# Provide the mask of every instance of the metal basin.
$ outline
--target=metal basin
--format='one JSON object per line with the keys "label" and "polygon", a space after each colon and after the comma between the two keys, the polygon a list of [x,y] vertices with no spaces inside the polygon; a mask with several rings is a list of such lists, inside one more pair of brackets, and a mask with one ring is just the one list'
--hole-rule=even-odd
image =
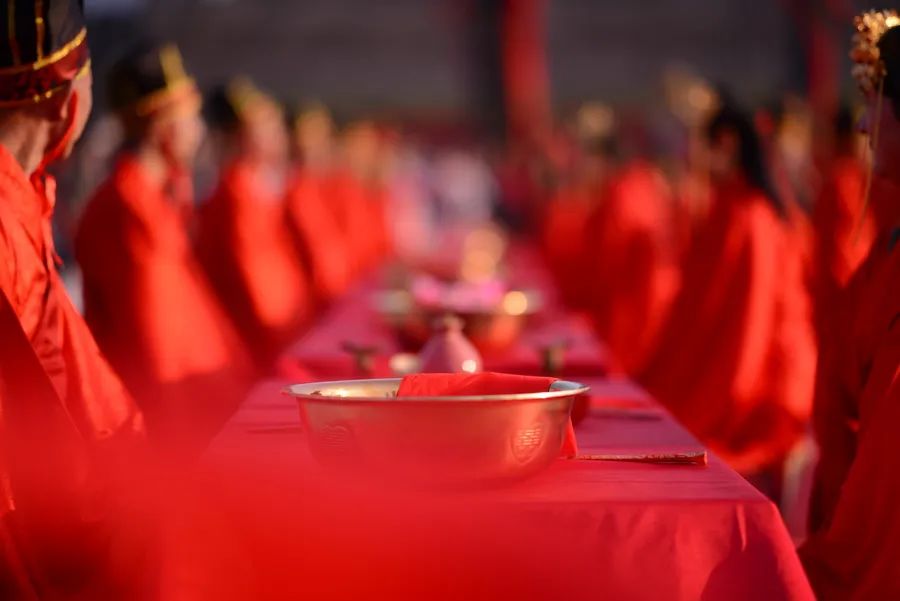
{"label": "metal basin", "polygon": [[325,467],[356,474],[438,487],[464,487],[506,482],[530,476],[549,466],[560,454],[567,423],[575,398],[587,392],[589,388],[573,382],[557,381],[548,392],[503,395],[430,397],[396,397],[400,378],[298,384],[287,387],[284,391],[297,399],[304,428],[313,456]]}
{"label": "metal basin", "polygon": [[419,351],[433,333],[433,322],[441,315],[452,313],[463,319],[465,336],[483,353],[497,352],[509,347],[517,340],[528,319],[542,309],[543,301],[540,294],[534,291],[509,290],[497,306],[478,310],[462,310],[445,307],[424,307],[415,303],[410,293],[400,290],[379,292],[374,298],[374,308],[384,321],[393,329],[402,348],[411,351]]}

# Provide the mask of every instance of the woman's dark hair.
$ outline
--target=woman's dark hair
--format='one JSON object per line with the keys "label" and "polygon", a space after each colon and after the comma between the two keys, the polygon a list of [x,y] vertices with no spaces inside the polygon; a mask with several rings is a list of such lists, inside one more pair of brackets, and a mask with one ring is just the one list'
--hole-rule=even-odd
{"label": "woman's dark hair", "polygon": [[886,75],[884,82],[884,98],[890,101],[896,117],[900,120],[900,27],[893,27],[883,34],[878,43],[881,58],[885,65]]}
{"label": "woman's dark hair", "polygon": [[738,142],[738,159],[740,170],[750,185],[764,194],[771,203],[779,215],[786,216],[786,211],[782,200],[773,187],[766,162],[758,135],[749,116],[735,107],[725,105],[712,118],[707,125],[706,134],[708,140],[712,141],[725,132],[730,132],[737,136]]}
{"label": "woman's dark hair", "polygon": [[842,103],[839,107],[834,116],[832,124],[835,136],[839,139],[844,139],[852,136],[856,131],[856,119],[852,108],[849,104]]}

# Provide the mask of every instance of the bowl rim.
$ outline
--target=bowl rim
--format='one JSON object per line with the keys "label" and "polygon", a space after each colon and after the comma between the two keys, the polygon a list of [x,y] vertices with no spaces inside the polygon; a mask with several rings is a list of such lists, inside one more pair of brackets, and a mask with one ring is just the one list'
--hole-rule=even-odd
{"label": "bowl rim", "polygon": [[588,393],[591,387],[579,383],[561,379],[554,381],[548,391],[530,393],[498,394],[489,395],[439,396],[368,397],[364,396],[330,396],[313,393],[324,386],[346,387],[370,384],[399,384],[402,378],[377,378],[330,381],[320,381],[288,385],[282,388],[282,394],[293,397],[299,401],[326,403],[351,402],[358,403],[387,403],[399,401],[408,402],[450,403],[527,401],[542,401],[572,397]]}
{"label": "bowl rim", "polygon": [[[505,292],[519,292],[528,296],[529,304],[524,312],[516,314],[510,313],[502,308],[502,303],[492,307],[485,307],[474,310],[458,310],[448,307],[422,305],[415,301],[409,291],[401,289],[385,289],[376,291],[373,295],[371,301],[377,314],[387,317],[408,317],[413,315],[435,313],[450,313],[465,318],[504,317],[514,317],[521,318],[530,317],[542,312],[545,306],[544,295],[536,288],[511,288]],[[384,298],[402,296],[409,297],[404,308],[385,308]]]}

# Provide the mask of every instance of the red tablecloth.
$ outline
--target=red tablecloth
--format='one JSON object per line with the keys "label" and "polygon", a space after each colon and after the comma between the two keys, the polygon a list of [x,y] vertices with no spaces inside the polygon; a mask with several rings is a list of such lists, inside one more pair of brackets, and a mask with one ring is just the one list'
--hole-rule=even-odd
{"label": "red tablecloth", "polygon": [[[201,549],[178,547],[192,558],[171,581],[197,589],[215,590],[214,583],[239,579],[245,589],[229,584],[228,590],[280,599],[309,592],[301,583],[321,580],[311,598],[515,598],[666,600],[813,599],[790,539],[774,505],[714,456],[707,467],[670,466],[561,460],[537,477],[505,488],[483,491],[455,492],[420,501],[423,508],[435,502],[455,508],[454,513],[406,509],[403,517],[393,516],[351,526],[342,519],[330,522],[323,517],[315,544],[306,528],[298,535],[295,522],[310,518],[309,508],[299,509],[300,500],[285,502],[282,490],[294,490],[315,470],[306,449],[294,400],[278,394],[280,383],[260,385],[211,446],[205,461],[223,474],[232,474],[234,488],[255,487],[280,510],[263,505],[218,516],[233,529],[230,537],[215,527],[215,538]],[[657,405],[629,383],[594,380],[592,411],[577,430],[582,453],[700,449],[700,445]],[[275,484],[267,494],[240,474],[269,474]],[[349,540],[353,543],[329,560],[319,547]],[[374,528],[379,535],[330,534],[340,523],[354,533]],[[196,529],[208,515],[199,520],[186,520]],[[433,555],[443,553],[437,566]]]}
{"label": "red tablecloth", "polygon": [[[480,491],[410,494],[392,490],[324,491],[304,440],[295,401],[278,393],[282,383],[270,382],[257,388],[212,444],[204,460],[206,471],[195,475],[174,504],[178,516],[166,533],[169,544],[164,590],[166,598],[227,600],[232,599],[437,599],[696,600],[813,599],[791,541],[774,505],[714,456],[707,467],[647,465],[561,459],[537,477],[503,488]],[[516,285],[541,289],[550,309],[528,327],[520,342],[501,356],[485,357],[486,370],[538,374],[540,367],[539,345],[564,337],[571,342],[562,375],[592,384],[594,407],[577,431],[582,454],[699,450],[701,446],[641,390],[626,382],[602,380],[608,356],[585,322],[558,309],[546,272],[528,249],[517,249],[511,258]],[[393,337],[371,310],[374,280],[357,288],[282,357],[280,366],[287,379],[340,379],[357,376],[352,360],[340,347],[342,341],[376,345],[383,354],[374,375],[387,375],[386,356],[397,350]]]}
{"label": "red tablecloth", "polygon": [[[360,377],[352,358],[341,346],[345,342],[374,347],[378,354],[373,375],[377,377],[391,376],[387,365],[388,357],[400,351],[395,335],[373,310],[373,299],[377,286],[371,282],[360,286],[334,306],[325,318],[302,338],[283,353],[278,362],[279,373],[288,378],[295,378],[300,374],[308,374],[317,379],[344,379]],[[541,347],[563,340],[567,341],[568,347],[565,352],[562,375],[568,377],[600,376],[606,373],[609,360],[606,348],[593,336],[590,326],[585,319],[555,310],[551,306],[549,310],[532,318],[522,335],[514,344],[501,352],[484,356],[484,368],[488,371],[537,375],[541,373]]]}

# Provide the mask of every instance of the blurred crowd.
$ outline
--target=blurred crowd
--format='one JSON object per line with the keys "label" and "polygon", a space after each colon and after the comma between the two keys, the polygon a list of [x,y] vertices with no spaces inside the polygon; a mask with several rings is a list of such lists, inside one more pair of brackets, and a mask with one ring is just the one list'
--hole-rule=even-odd
{"label": "blurred crowd", "polygon": [[[722,456],[747,475],[771,477],[806,430],[812,404],[817,345],[833,317],[833,298],[868,252],[873,239],[875,212],[863,210],[865,151],[850,107],[828,116],[814,115],[801,98],[791,96],[753,110],[699,79],[671,92],[670,103],[681,127],[682,154],[653,155],[641,149],[641,140],[617,125],[614,111],[600,105],[584,105],[576,116],[573,131],[578,153],[541,210],[542,246],[569,304],[587,313],[612,351],[619,370],[640,381]],[[757,482],[774,495],[773,482]]]}
{"label": "blurred crowd", "polygon": [[[390,261],[434,268],[472,231],[488,223],[541,252],[567,306],[587,318],[610,349],[613,373],[638,381],[704,444],[774,499],[797,498],[804,473],[810,482],[809,543],[801,552],[818,591],[834,599],[871,582],[872,590],[891,591],[890,546],[900,541],[896,439],[900,353],[900,254],[895,251],[900,205],[900,17],[892,12],[859,16],[853,58],[866,103],[822,115],[796,95],[755,107],[687,72],[670,72],[665,83],[666,116],[660,119],[590,101],[551,124],[535,123],[532,131],[519,127],[504,143],[461,132],[443,136],[368,118],[335,119],[326,106],[310,103],[287,109],[275,98],[240,76],[202,92],[173,44],[139,43],[108,73],[110,120],[98,122],[75,168],[86,201],[57,211],[58,248],[79,267],[82,320],[62,287],[50,221],[56,209],[55,183],[46,168],[70,153],[86,122],[91,103],[90,61],[80,4],[61,1],[45,19],[37,2],[25,16],[8,13],[0,118],[0,324],[4,338],[0,350],[5,444],[0,476],[0,518],[29,520],[28,493],[59,477],[61,494],[39,501],[64,518],[25,524],[47,535],[53,560],[60,540],[80,541],[80,500],[95,497],[84,473],[129,473],[127,450],[148,440],[179,458],[198,454],[259,379],[274,372],[276,360],[330,305]],[[811,433],[821,449],[818,466],[812,474]],[[36,36],[25,58],[21,36]],[[12,558],[19,550],[12,543],[0,550]],[[0,535],[20,526],[0,521]],[[478,277],[463,270],[443,277]]]}
{"label": "blurred crowd", "polygon": [[567,306],[587,316],[611,350],[615,370],[641,382],[709,446],[774,497],[781,494],[785,461],[808,432],[818,351],[837,318],[836,297],[895,215],[883,194],[871,194],[857,110],[848,106],[831,115],[816,114],[801,97],[790,95],[750,111],[725,91],[686,71],[670,71],[665,79],[666,119],[652,118],[595,102],[584,103],[542,134],[501,144],[469,135],[434,136],[411,127],[361,118],[336,121],[325,105],[308,103],[289,110],[246,78],[236,78],[202,95],[172,45],[148,44],[123,57],[109,77],[113,122],[96,126],[80,158],[82,177],[103,180],[70,218],[74,257],[80,270],[84,314],[100,346],[142,408],[152,429],[196,423],[178,412],[210,413],[196,398],[215,398],[222,414],[241,400],[252,381],[272,370],[275,358],[339,296],[389,258],[420,266],[432,261],[464,232],[493,221],[515,237],[537,241]]}

